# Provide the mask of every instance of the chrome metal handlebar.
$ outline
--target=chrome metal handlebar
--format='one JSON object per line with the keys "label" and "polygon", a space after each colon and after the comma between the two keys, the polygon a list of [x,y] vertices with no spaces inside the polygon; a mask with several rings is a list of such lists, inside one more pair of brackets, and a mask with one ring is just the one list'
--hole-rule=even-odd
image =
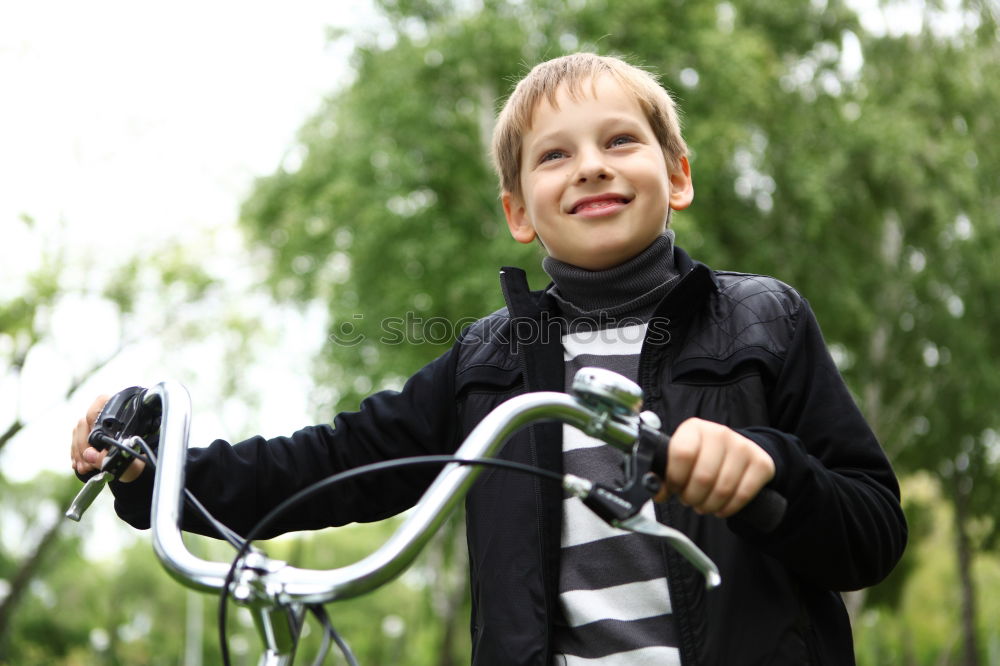
{"label": "chrome metal handlebar", "polygon": [[[455,463],[447,464],[393,536],[375,552],[353,564],[330,570],[302,569],[270,560],[266,566],[251,566],[249,576],[237,576],[232,593],[238,599],[252,593],[248,588],[248,577],[253,577],[256,591],[281,603],[321,603],[358,596],[374,590],[402,573],[409,566],[458,502],[462,499],[481,471],[480,467]],[[458,459],[494,457],[510,435],[525,425],[551,419],[572,425],[625,452],[630,450],[639,434],[639,420],[633,395],[628,408],[621,408],[616,377],[598,370],[591,385],[602,390],[576,397],[556,392],[539,392],[520,395],[500,405],[475,428],[455,454]],[[190,397],[182,385],[166,381],[149,390],[146,400],[161,400],[162,415],[158,466],[154,487],[151,521],[154,550],[168,572],[183,585],[205,591],[218,591],[223,587],[231,564],[206,561],[192,554],[183,543],[179,524],[183,500],[184,472],[191,408]]]}
{"label": "chrome metal handlebar", "polygon": [[149,389],[145,397],[147,404],[158,399],[161,405],[160,442],[151,509],[151,526],[154,551],[167,571],[179,582],[189,587],[204,591],[215,591],[223,588],[230,564],[205,560],[196,556],[188,550],[181,537],[180,523],[184,499],[185,463],[190,431],[191,407],[190,395],[181,383],[165,381]]}

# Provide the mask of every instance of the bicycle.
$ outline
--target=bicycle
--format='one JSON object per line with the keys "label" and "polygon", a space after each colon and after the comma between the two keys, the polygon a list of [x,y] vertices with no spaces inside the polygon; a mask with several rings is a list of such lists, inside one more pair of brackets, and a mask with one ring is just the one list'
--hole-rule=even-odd
{"label": "bicycle", "polygon": [[[186,388],[175,382],[163,382],[147,390],[133,387],[115,395],[104,408],[90,436],[91,445],[111,449],[99,473],[88,480],[65,515],[77,521],[108,481],[116,477],[137,457],[156,467],[151,514],[153,548],[162,565],[173,578],[189,588],[220,595],[219,628],[224,663],[229,663],[225,632],[226,599],[230,597],[251,612],[265,648],[258,663],[262,666],[285,666],[293,662],[306,612],[314,612],[326,632],[316,663],[321,663],[333,640],[351,665],[357,663],[345,642],[337,635],[325,613],[324,603],[352,598],[374,590],[400,575],[413,561],[487,465],[539,475],[559,483],[612,526],[665,539],[702,574],[709,589],[722,583],[717,566],[684,533],[643,516],[639,510],[659,491],[661,480],[652,470],[665,470],[669,437],[660,431],[661,423],[653,412],[641,412],[642,392],[635,383],[606,369],[584,368],[573,378],[572,395],[555,392],[526,393],[504,402],[479,423],[452,456],[428,456],[390,460],[342,472],[297,493],[268,514],[243,538],[205,515],[238,551],[231,562],[206,561],[189,552],[181,537],[180,518],[185,497],[197,510],[208,513],[184,487],[184,462],[188,444],[191,404]],[[352,477],[393,467],[434,464],[445,466],[399,528],[378,550],[356,563],[331,570],[300,569],[272,559],[250,544],[274,517],[314,493]],[[566,423],[622,451],[625,483],[617,489],[578,477],[493,458],[514,431],[545,419]],[[766,532],[779,524],[785,510],[785,499],[767,487],[743,511],[744,518]],[[146,441],[158,425],[158,452]]]}

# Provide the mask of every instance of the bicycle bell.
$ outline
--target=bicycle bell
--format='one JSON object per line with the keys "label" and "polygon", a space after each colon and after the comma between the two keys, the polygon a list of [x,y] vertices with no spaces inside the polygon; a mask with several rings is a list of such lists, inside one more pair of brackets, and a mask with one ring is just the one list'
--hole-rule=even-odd
{"label": "bicycle bell", "polygon": [[642,391],[638,385],[620,374],[606,369],[594,367],[587,367],[579,370],[574,377],[571,389],[575,396],[592,407],[612,414],[633,417],[639,414],[643,401]]}

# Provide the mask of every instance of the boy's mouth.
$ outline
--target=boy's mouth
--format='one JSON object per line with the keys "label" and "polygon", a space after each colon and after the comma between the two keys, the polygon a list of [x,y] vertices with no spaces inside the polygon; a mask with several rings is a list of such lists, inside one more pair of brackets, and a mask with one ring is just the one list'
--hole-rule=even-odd
{"label": "boy's mouth", "polygon": [[631,199],[622,195],[614,193],[610,193],[582,198],[574,203],[568,212],[571,214],[598,214],[610,212],[616,210],[629,203]]}

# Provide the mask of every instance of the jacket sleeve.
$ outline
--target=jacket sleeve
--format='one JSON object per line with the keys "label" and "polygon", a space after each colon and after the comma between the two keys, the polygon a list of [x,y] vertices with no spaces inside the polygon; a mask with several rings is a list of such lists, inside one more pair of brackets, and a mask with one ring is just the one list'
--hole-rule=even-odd
{"label": "jacket sleeve", "polygon": [[887,576],[901,556],[907,540],[907,528],[900,504],[899,486],[889,461],[849,392],[828,351],[818,325],[807,303],[803,300],[795,316],[795,328],[788,354],[775,383],[770,404],[772,427],[751,427],[740,431],[763,447],[775,460],[776,474],[770,485],[788,499],[787,514],[778,528],[769,534],[761,534],[739,521],[731,521],[733,529],[779,560],[802,579],[827,589],[850,590],[872,585]]}
{"label": "jacket sleeve", "polygon": [[[357,412],[339,414],[331,424],[306,427],[287,437],[268,438],[254,437],[233,445],[218,439],[206,448],[190,449],[185,470],[187,486],[215,517],[239,533],[244,535],[271,509],[297,491],[341,471],[374,462],[404,457],[454,452],[458,442],[454,386],[456,354],[454,348],[412,375],[400,392],[384,391],[365,399]],[[340,484],[308,500],[275,523],[264,538],[287,532],[384,519],[413,506],[441,468],[418,466],[364,475]],[[153,474],[148,469],[132,483],[112,482],[116,511],[122,519],[141,530],[149,527]],[[187,531],[216,536],[213,531],[186,506],[182,526]]]}

